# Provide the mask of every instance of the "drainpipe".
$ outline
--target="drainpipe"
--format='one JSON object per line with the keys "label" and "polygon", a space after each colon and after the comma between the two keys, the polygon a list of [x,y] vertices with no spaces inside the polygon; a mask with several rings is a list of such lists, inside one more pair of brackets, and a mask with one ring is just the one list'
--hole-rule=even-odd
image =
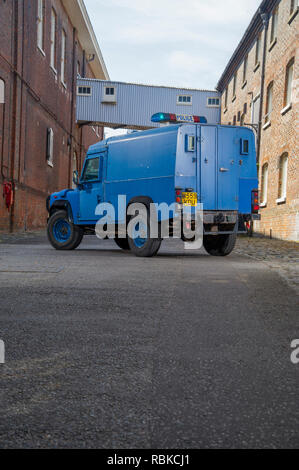
{"label": "drainpipe", "polygon": [[[18,57],[18,29],[19,25],[18,18],[19,11],[18,4],[18,0],[15,0],[14,5],[13,21],[14,27],[13,35],[14,39],[13,49],[14,59],[14,66],[13,89],[12,117],[12,124],[13,122],[12,130],[11,145],[10,180],[13,186],[13,191],[15,188],[14,181],[15,161],[16,151],[17,113],[17,79]],[[14,226],[14,220],[15,198],[11,207],[9,224],[10,228],[10,232],[13,232]]]}
{"label": "drainpipe", "polygon": [[264,98],[265,73],[267,49],[268,25],[269,27],[269,14],[260,10],[261,20],[262,18],[264,29],[264,39],[263,54],[262,61],[261,78],[260,101],[259,123],[258,127],[257,142],[257,164],[259,165],[260,161],[261,143],[262,122],[263,120]]}

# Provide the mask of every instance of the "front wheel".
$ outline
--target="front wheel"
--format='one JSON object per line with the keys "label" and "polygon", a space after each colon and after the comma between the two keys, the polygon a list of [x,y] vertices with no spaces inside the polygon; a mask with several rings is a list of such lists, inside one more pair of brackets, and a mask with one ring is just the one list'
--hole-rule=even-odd
{"label": "front wheel", "polygon": [[229,234],[231,235],[205,236],[203,238],[203,243],[204,247],[208,253],[212,256],[228,256],[233,250],[235,246],[237,238],[237,234]]}
{"label": "front wheel", "polygon": [[80,244],[83,238],[84,232],[83,228],[75,225],[68,220],[67,213],[64,211],[57,211],[50,217],[47,230],[48,238],[52,246],[57,250],[73,250],[77,248]]}

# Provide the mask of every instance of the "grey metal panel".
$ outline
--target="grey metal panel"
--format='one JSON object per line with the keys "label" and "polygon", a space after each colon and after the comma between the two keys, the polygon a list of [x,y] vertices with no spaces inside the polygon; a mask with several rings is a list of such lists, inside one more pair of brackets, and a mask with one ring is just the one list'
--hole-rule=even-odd
{"label": "grey metal panel", "polygon": [[[77,96],[77,121],[101,124],[113,127],[118,127],[122,126],[127,127],[146,128],[159,127],[159,124],[155,124],[151,122],[151,116],[158,112],[165,112],[177,114],[184,114],[205,116],[209,123],[215,124],[220,123],[220,108],[213,108],[207,107],[207,101],[208,97],[221,97],[220,93],[216,91],[196,90],[151,86],[99,80],[78,78],[77,86],[89,86],[93,89],[91,96]],[[102,102],[104,90],[106,86],[116,87],[117,104],[108,104]],[[192,95],[192,105],[177,105],[177,96],[180,95]]]}

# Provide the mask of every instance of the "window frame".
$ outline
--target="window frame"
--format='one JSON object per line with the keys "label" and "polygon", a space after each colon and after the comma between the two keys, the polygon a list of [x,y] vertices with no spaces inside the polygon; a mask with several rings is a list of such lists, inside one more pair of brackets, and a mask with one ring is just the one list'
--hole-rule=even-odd
{"label": "window frame", "polygon": [[[274,81],[272,81],[268,84],[267,88],[266,101],[266,110],[264,118],[265,125],[271,123],[271,117],[273,109],[273,95],[274,85]],[[271,100],[269,100],[269,98],[271,95]],[[271,94],[270,96],[270,92],[271,90]],[[271,109],[268,108],[271,107]]]}
{"label": "window frame", "polygon": [[47,140],[46,155],[46,159],[48,166],[50,166],[52,169],[54,166],[54,132],[52,128],[48,128],[47,131]]}
{"label": "window frame", "polygon": [[[211,97],[207,97],[207,102],[206,106],[209,108],[220,108],[221,103],[220,101],[220,97],[214,96],[209,96]],[[209,100],[218,100],[218,104],[209,104]]]}
{"label": "window frame", "polygon": [[[288,107],[288,106],[292,105],[293,99],[293,93],[292,86],[294,79],[295,57],[293,57],[288,63],[286,68],[285,81],[284,103],[284,107]],[[290,82],[289,78],[290,71],[292,68],[292,78]]]}
{"label": "window frame", "polygon": [[66,29],[62,29],[61,36],[61,71],[60,69],[61,77],[61,82],[65,88],[67,88],[66,79],[66,52],[67,36],[65,30]]}
{"label": "window frame", "polygon": [[232,101],[234,101],[236,97],[237,80],[238,76],[238,72],[236,72],[233,77],[233,94]]}
{"label": "window frame", "polygon": [[0,104],[5,104],[5,82],[0,76]]}
{"label": "window frame", "polygon": [[45,57],[45,4],[45,0],[38,0],[37,3],[37,47]]}
{"label": "window frame", "polygon": [[286,202],[287,196],[288,171],[288,159],[289,157],[287,151],[280,156],[279,161],[279,169],[278,190],[278,198],[276,201],[277,204],[281,204],[285,202]]}
{"label": "window frame", "polygon": [[[51,13],[51,26],[50,47],[50,65],[56,74],[57,72],[57,14],[54,8],[52,6]],[[54,22],[53,24],[53,20],[54,18]],[[53,25],[54,23],[54,27],[53,29]]]}
{"label": "window frame", "polygon": [[[102,176],[100,172],[102,171],[102,163],[103,159],[101,156],[97,155],[98,156],[90,157],[87,159],[86,159],[82,172],[80,180],[80,183],[84,184],[97,182],[101,182],[102,180]],[[90,180],[85,180],[84,177],[87,167],[90,161],[92,161],[93,160],[98,160],[99,164],[98,169],[98,175],[96,179]]]}
{"label": "window frame", "polygon": [[260,207],[266,207],[268,200],[268,187],[269,167],[269,163],[267,162],[262,166],[261,181],[261,202]]}
{"label": "window frame", "polygon": [[279,8],[278,6],[273,10],[271,23],[270,38],[270,46],[275,43],[276,39],[277,41],[278,23],[278,18]]}
{"label": "window frame", "polygon": [[[77,96],[83,96],[85,97],[92,96],[92,88],[91,86],[79,85],[77,87]],[[85,93],[78,91],[81,89],[89,89],[90,91],[89,93]]]}
{"label": "window frame", "polygon": [[242,84],[243,88],[246,83],[247,81],[248,63],[248,54],[246,54],[244,58],[243,65],[243,86]]}
{"label": "window frame", "polygon": [[[182,106],[192,106],[193,104],[193,96],[191,95],[177,95],[177,105]],[[185,98],[186,98],[186,101],[180,101],[180,98],[184,99]],[[188,102],[187,100],[188,98],[189,100]]]}
{"label": "window frame", "polygon": [[255,57],[255,66],[256,66],[260,63],[261,45],[262,33],[259,33],[256,40]]}

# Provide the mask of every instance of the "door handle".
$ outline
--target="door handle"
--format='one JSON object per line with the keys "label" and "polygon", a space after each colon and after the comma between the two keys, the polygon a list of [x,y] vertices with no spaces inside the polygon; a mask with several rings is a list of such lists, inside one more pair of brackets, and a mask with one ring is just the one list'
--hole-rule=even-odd
{"label": "door handle", "polygon": [[220,168],[220,172],[228,172],[229,170],[230,169],[224,168]]}

